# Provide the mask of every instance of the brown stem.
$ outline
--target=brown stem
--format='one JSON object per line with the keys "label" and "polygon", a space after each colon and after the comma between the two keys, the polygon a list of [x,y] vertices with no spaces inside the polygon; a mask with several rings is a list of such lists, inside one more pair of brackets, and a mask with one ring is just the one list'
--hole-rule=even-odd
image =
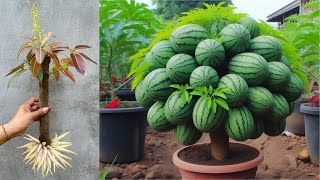
{"label": "brown stem", "polygon": [[[41,82],[39,82],[39,91],[40,107],[48,107],[49,93],[49,71],[50,57],[46,56],[44,60],[41,65],[41,68],[43,72],[43,78]],[[40,118],[40,129],[39,127],[40,132],[40,136],[39,138],[40,142],[46,142],[46,144],[51,144],[51,141],[49,135],[49,118],[48,113]]]}
{"label": "brown stem", "polygon": [[228,157],[229,151],[229,138],[227,134],[224,129],[224,127],[222,124],[216,131],[212,132],[210,132],[210,136],[211,144],[210,143],[211,149],[211,157],[214,159],[218,160],[222,160]]}

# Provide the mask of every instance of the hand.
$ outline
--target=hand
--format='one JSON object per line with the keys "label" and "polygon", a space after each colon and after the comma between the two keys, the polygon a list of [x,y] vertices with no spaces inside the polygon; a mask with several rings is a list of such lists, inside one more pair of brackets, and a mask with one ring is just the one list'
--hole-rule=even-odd
{"label": "hand", "polygon": [[5,125],[4,125],[10,139],[14,137],[23,135],[31,124],[33,123],[33,121],[37,120],[42,116],[46,114],[51,111],[50,107],[46,107],[42,108],[39,107],[39,99],[34,97],[30,99],[27,102],[20,106],[15,116],[10,122]]}

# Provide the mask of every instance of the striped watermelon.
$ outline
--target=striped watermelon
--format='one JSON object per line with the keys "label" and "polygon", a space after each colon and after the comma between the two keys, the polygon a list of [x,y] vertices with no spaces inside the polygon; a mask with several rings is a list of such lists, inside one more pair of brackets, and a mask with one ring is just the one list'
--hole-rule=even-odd
{"label": "striped watermelon", "polygon": [[222,29],[229,24],[228,20],[224,19],[218,19],[214,20],[210,27],[210,35],[215,35],[219,34]]}
{"label": "striped watermelon", "polygon": [[173,31],[170,37],[170,42],[174,50],[178,53],[186,53],[192,55],[194,55],[197,45],[203,40],[208,38],[209,36],[209,32],[203,27],[199,25],[195,24],[187,24],[189,25],[184,25],[180,27],[179,27]]}
{"label": "striped watermelon", "polygon": [[253,53],[241,53],[232,58],[230,62],[228,67],[229,73],[238,75],[245,79],[248,85],[251,86],[256,86],[261,84],[265,81],[268,76],[269,72],[268,64],[266,60],[261,56],[257,54]]}
{"label": "striped watermelon", "polygon": [[282,54],[282,47],[280,42],[275,38],[271,36],[259,36],[257,37],[252,39],[249,50],[252,52],[253,52],[260,55],[265,58],[268,62],[275,61],[280,61]]}
{"label": "striped watermelon", "polygon": [[290,60],[286,57],[283,55],[282,54],[280,61],[281,62],[287,66],[289,69],[291,65],[291,64]]}
{"label": "striped watermelon", "polygon": [[234,55],[244,52],[249,48],[251,38],[250,33],[243,25],[237,24],[229,24],[222,29],[220,33],[221,35],[220,39],[222,40],[222,45],[224,46],[225,50],[226,51]]}
{"label": "striped watermelon", "polygon": [[252,39],[258,36],[260,36],[260,28],[258,24],[253,18],[249,17],[244,17],[240,19],[237,23],[242,25],[246,27],[250,33]]}
{"label": "striped watermelon", "polygon": [[198,66],[196,60],[191,56],[187,54],[177,54],[170,58],[170,59],[167,64],[166,69],[168,75],[171,80],[176,83],[182,84],[187,83],[189,82],[190,76],[193,70]]}
{"label": "striped watermelon", "polygon": [[147,92],[153,100],[166,100],[170,95],[173,91],[173,89],[169,86],[173,84],[173,83],[167,74],[165,68],[160,68],[150,72],[145,78],[143,82],[145,86]]}
{"label": "striped watermelon", "polygon": [[151,52],[148,52],[145,56],[144,61],[141,63],[144,63],[140,65],[142,66],[144,64],[148,64],[149,65],[148,70],[150,72],[158,68],[153,64],[153,60],[151,56]]}
{"label": "striped watermelon", "polygon": [[145,86],[144,85],[142,80],[136,87],[135,92],[135,96],[136,100],[139,104],[139,105],[143,107],[148,108],[154,104],[155,102],[151,97],[146,90]]}
{"label": "striped watermelon", "polygon": [[300,78],[296,75],[295,74],[291,74],[290,82],[289,82],[288,86],[284,87],[284,88],[281,92],[281,93],[287,100],[288,101],[294,101],[298,99],[301,95],[302,94],[304,89],[303,88],[303,83]]}
{"label": "striped watermelon", "polygon": [[220,126],[222,122],[226,119],[227,113],[227,111],[220,106],[218,104],[217,108],[216,113],[213,113],[212,109],[206,107],[206,101],[204,97],[200,97],[196,103],[194,107],[192,115],[193,117],[193,122],[196,128],[200,131],[205,132],[209,132],[215,129]]}
{"label": "striped watermelon", "polygon": [[195,143],[201,138],[202,134],[202,132],[198,131],[194,126],[192,123],[187,123],[189,124],[184,124],[176,126],[174,130],[176,139],[180,144],[187,145],[191,145]]}
{"label": "striped watermelon", "polygon": [[270,91],[263,87],[250,87],[248,91],[248,98],[246,102],[246,105],[249,109],[254,115],[262,115],[267,113],[270,112],[274,102],[274,100],[273,96]]}
{"label": "striped watermelon", "polygon": [[264,81],[264,86],[272,92],[279,92],[285,87],[287,87],[290,82],[291,78],[291,74],[289,69],[287,66],[280,62],[270,62],[268,63],[269,71],[269,75],[265,82]]}
{"label": "striped watermelon", "polygon": [[249,138],[252,139],[256,139],[258,138],[263,134],[264,130],[264,119],[263,119],[260,117],[254,117],[254,129],[251,137]]}
{"label": "striped watermelon", "polygon": [[269,136],[276,136],[281,135],[283,131],[284,131],[286,126],[286,122],[285,119],[283,119],[276,121],[269,120],[265,119],[264,122],[264,133],[268,135]]}
{"label": "striped watermelon", "polygon": [[[147,60],[151,63],[153,68],[152,70],[159,68],[165,68],[167,63],[171,57],[175,55],[176,54],[171,45],[169,40],[164,40],[159,42],[154,45],[149,53],[151,53],[150,54]],[[147,55],[146,56],[147,58]]]}
{"label": "striped watermelon", "polygon": [[191,72],[190,81],[190,86],[193,87],[209,86],[210,84],[213,88],[217,87],[219,79],[218,73],[211,67],[209,66],[200,66],[193,70],[192,74]]}
{"label": "striped watermelon", "polygon": [[230,92],[226,92],[225,94],[227,98],[226,101],[230,107],[238,107],[243,105],[247,98],[248,90],[248,86],[245,80],[239,76],[234,74],[227,74],[221,78],[218,84],[218,87],[226,87],[230,89]]}
{"label": "striped watermelon", "polygon": [[192,110],[196,102],[196,100],[192,99],[189,103],[184,100],[181,92],[175,92],[170,95],[165,104],[165,115],[169,122],[175,125],[181,124],[191,120],[192,116]]}
{"label": "striped watermelon", "polygon": [[252,115],[248,108],[244,106],[237,108],[230,108],[229,113],[228,111],[228,116],[227,120],[225,124],[225,130],[230,138],[231,138],[237,141],[244,141],[248,139],[252,136],[254,128],[254,120]]}
{"label": "striped watermelon", "polygon": [[213,39],[207,39],[205,40],[200,42],[196,48],[195,53],[195,57],[198,64],[202,65],[206,65],[210,66],[214,68],[219,66],[223,63],[225,56],[225,51],[223,46],[217,41]]}
{"label": "striped watermelon", "polygon": [[148,122],[151,128],[155,129],[157,131],[163,132],[168,131],[174,128],[174,125],[172,124],[166,119],[164,111],[165,102],[159,101],[158,101],[151,106],[148,112],[147,117]]}
{"label": "striped watermelon", "polygon": [[285,98],[282,95],[278,94],[273,94],[274,99],[274,103],[272,107],[271,118],[271,119],[276,121],[278,120],[285,119],[289,114],[289,105]]}

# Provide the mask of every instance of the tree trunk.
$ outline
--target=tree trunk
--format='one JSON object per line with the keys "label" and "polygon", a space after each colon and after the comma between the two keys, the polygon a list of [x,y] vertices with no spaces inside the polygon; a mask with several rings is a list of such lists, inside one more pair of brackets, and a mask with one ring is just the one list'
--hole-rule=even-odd
{"label": "tree trunk", "polygon": [[[43,78],[41,82],[39,82],[39,92],[40,108],[44,107],[48,107],[49,93],[49,71],[50,57],[46,56],[44,60],[41,65],[41,68],[43,72]],[[48,113],[40,118],[40,136],[39,138],[40,142],[46,142],[47,145],[52,143],[49,135],[49,118]]]}
{"label": "tree trunk", "polygon": [[215,131],[210,133],[210,138],[211,142],[210,146],[211,152],[211,157],[214,159],[218,160],[222,160],[228,157],[229,151],[229,138],[227,134],[224,129],[224,126],[222,125]]}

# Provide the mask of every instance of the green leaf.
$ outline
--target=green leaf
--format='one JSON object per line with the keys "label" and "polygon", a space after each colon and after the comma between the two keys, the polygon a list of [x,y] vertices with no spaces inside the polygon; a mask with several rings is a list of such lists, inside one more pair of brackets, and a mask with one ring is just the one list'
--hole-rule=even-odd
{"label": "green leaf", "polygon": [[212,86],[209,86],[209,92],[207,93],[212,94],[213,90]]}
{"label": "green leaf", "polygon": [[185,102],[188,102],[189,98],[189,93],[187,91],[183,91],[182,94],[182,96]]}
{"label": "green leaf", "polygon": [[221,98],[217,98],[216,101],[217,105],[218,104],[225,109],[229,111],[229,107],[225,100]]}
{"label": "green leaf", "polygon": [[210,109],[212,104],[211,98],[209,97],[207,97],[206,100],[206,108]]}
{"label": "green leaf", "polygon": [[28,70],[25,69],[21,69],[21,70],[15,73],[15,75],[10,78],[7,85],[7,88],[9,88],[15,79],[16,79],[22,74]]}
{"label": "green leaf", "polygon": [[170,87],[180,90],[181,90],[182,87],[180,85],[176,84],[172,84],[171,86],[170,84]]}
{"label": "green leaf", "polygon": [[216,96],[220,97],[224,99],[227,99],[224,93],[222,92],[217,91],[217,92],[214,93],[214,96]]}
{"label": "green leaf", "polygon": [[193,97],[193,96],[189,94],[189,96],[188,105],[190,103]]}
{"label": "green leaf", "polygon": [[212,106],[211,106],[213,113],[216,113],[217,108],[217,104],[215,100],[216,99],[212,99]]}
{"label": "green leaf", "polygon": [[189,93],[190,95],[203,96],[203,93],[202,93],[198,91],[195,90]]}

